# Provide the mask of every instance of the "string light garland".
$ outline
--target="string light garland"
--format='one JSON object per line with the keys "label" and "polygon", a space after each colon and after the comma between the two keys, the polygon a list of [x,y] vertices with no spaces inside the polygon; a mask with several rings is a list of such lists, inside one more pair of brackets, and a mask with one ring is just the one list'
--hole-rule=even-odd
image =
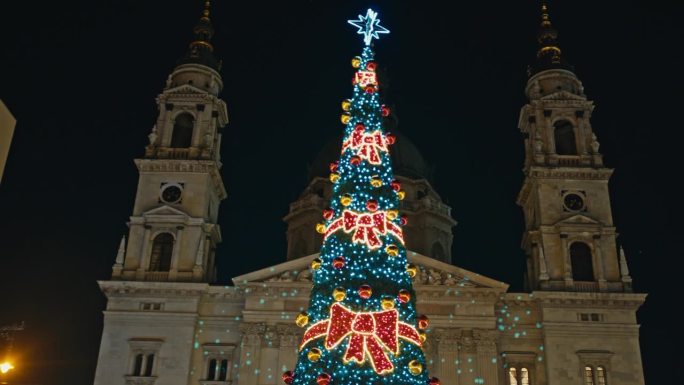
{"label": "string light garland", "polygon": [[333,190],[330,202],[322,211],[316,230],[324,236],[320,256],[311,263],[313,285],[308,308],[297,317],[296,323],[305,329],[296,366],[283,373],[283,381],[288,385],[361,385],[372,384],[431,385],[422,348],[426,336],[424,331],[429,325],[427,318],[416,313],[415,295],[411,278],[417,274],[417,267],[408,264],[402,229],[408,219],[399,213],[399,202],[406,194],[393,174],[390,151],[397,137],[385,131],[383,125],[391,114],[391,109],[380,102],[381,85],[376,72],[378,68],[370,42],[388,31],[380,25],[375,11],[368,10],[365,15],[350,21],[364,37],[365,46],[361,55],[353,58],[352,97],[341,101],[340,118],[345,127],[340,158],[329,165]]}

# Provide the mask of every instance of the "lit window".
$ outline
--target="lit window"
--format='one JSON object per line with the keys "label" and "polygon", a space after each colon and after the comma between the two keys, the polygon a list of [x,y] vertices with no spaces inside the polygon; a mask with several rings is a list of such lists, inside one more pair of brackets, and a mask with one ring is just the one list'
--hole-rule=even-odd
{"label": "lit window", "polygon": [[516,368],[512,367],[510,367],[508,372],[509,374],[509,385],[518,385],[517,376],[517,372]]}
{"label": "lit window", "polygon": [[593,368],[590,366],[585,366],[584,370],[585,376],[585,385],[594,385]]}
{"label": "lit window", "polygon": [[523,367],[520,371],[520,385],[530,385],[528,369]]}
{"label": "lit window", "polygon": [[597,379],[597,384],[600,385],[607,385],[606,375],[606,371],[604,367],[599,365],[596,369]]}

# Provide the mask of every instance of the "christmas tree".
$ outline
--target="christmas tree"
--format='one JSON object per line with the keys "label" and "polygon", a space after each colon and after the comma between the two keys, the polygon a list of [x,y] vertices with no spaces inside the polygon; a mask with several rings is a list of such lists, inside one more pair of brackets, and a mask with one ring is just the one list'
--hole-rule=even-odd
{"label": "christmas tree", "polygon": [[394,179],[389,151],[396,138],[383,130],[383,121],[390,113],[389,108],[380,103],[377,75],[371,42],[389,31],[380,25],[377,13],[369,9],[365,15],[350,21],[364,37],[365,46],[361,56],[351,60],[355,69],[353,97],[342,102],[342,123],[346,125],[340,160],[330,165],[330,179],[334,185],[330,205],[323,212],[324,221],[316,226],[324,240],[319,257],[312,262],[313,286],[308,310],[298,315],[296,323],[305,329],[295,370],[283,373],[284,383],[294,385],[333,385],[406,384],[439,385],[436,378],[428,379],[422,345],[425,339],[424,329],[428,327],[428,317],[416,315],[414,294],[411,278],[416,274],[416,267],[408,264],[401,228],[407,218],[398,214],[399,202],[404,196],[400,182]]}

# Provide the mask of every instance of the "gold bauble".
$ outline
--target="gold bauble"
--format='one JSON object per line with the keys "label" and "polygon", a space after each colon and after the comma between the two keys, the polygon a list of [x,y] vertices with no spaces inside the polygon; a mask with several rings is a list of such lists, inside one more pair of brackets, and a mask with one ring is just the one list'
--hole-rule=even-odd
{"label": "gold bauble", "polygon": [[351,64],[353,68],[359,68],[361,64],[361,58],[357,56],[351,60]]}
{"label": "gold bauble", "polygon": [[325,233],[326,229],[326,228],[325,224],[321,223],[317,223],[319,224],[316,224],[316,231],[320,234],[321,234]]}
{"label": "gold bauble", "polygon": [[389,256],[394,257],[396,257],[399,253],[399,248],[395,245],[391,244],[393,245],[388,245],[385,249],[385,250]]}
{"label": "gold bauble", "polygon": [[307,313],[305,312],[303,312],[298,314],[295,320],[296,325],[300,327],[303,327],[307,325],[309,321],[309,317]]}
{"label": "gold bauble", "polygon": [[381,305],[382,309],[386,310],[393,309],[395,305],[395,303],[394,299],[389,297],[386,297],[381,300]]}
{"label": "gold bauble", "polygon": [[333,290],[333,294],[332,295],[335,300],[339,302],[340,301],[344,300],[344,299],[346,296],[346,292],[344,288],[338,287]]}
{"label": "gold bauble", "polygon": [[419,338],[421,342],[425,342],[427,338],[427,337],[426,333],[422,332],[417,333],[419,334]]}
{"label": "gold bauble", "polygon": [[383,184],[382,179],[378,176],[373,176],[370,181],[371,186],[377,188],[381,187]]}
{"label": "gold bauble", "polygon": [[312,260],[310,265],[313,270],[318,270],[320,267],[322,262],[320,258],[316,258]]}
{"label": "gold bauble", "polygon": [[351,195],[348,194],[344,194],[340,199],[340,203],[344,206],[348,206],[352,203],[352,199]]}
{"label": "gold bauble", "polygon": [[342,110],[347,111],[349,111],[351,107],[351,101],[350,99],[346,99],[342,101],[341,106]]}
{"label": "gold bauble", "polygon": [[348,113],[343,113],[340,117],[340,122],[341,120],[342,124],[346,124],[350,121],[351,117],[352,116]]}
{"label": "gold bauble", "polygon": [[398,211],[396,210],[388,210],[386,214],[387,219],[392,220],[396,219],[398,216]]}
{"label": "gold bauble", "polygon": [[317,348],[311,348],[307,354],[307,358],[312,362],[316,362],[320,359],[321,355],[321,350]]}
{"label": "gold bauble", "polygon": [[401,190],[397,192],[397,196],[399,200],[403,200],[404,199],[406,194],[405,191]]}
{"label": "gold bauble", "polygon": [[411,264],[407,264],[406,266],[406,270],[410,277],[413,278],[417,273],[417,268],[415,265]]}
{"label": "gold bauble", "polygon": [[330,176],[330,180],[332,183],[336,183],[340,178],[340,175],[337,173],[331,173]]}
{"label": "gold bauble", "polygon": [[423,366],[420,362],[416,360],[413,360],[408,363],[408,368],[410,373],[415,376],[421,374],[423,370]]}

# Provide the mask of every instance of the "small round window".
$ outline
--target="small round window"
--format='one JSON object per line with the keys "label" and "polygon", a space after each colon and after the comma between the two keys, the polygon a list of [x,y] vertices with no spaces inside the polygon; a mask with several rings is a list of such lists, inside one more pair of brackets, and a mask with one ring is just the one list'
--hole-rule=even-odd
{"label": "small round window", "polygon": [[585,207],[585,203],[583,198],[579,195],[575,193],[569,193],[564,196],[563,201],[565,208],[570,211],[582,211]]}
{"label": "small round window", "polygon": [[165,203],[173,204],[174,203],[178,203],[181,199],[182,194],[182,190],[180,186],[175,184],[170,184],[165,186],[164,186],[161,192],[161,200]]}

